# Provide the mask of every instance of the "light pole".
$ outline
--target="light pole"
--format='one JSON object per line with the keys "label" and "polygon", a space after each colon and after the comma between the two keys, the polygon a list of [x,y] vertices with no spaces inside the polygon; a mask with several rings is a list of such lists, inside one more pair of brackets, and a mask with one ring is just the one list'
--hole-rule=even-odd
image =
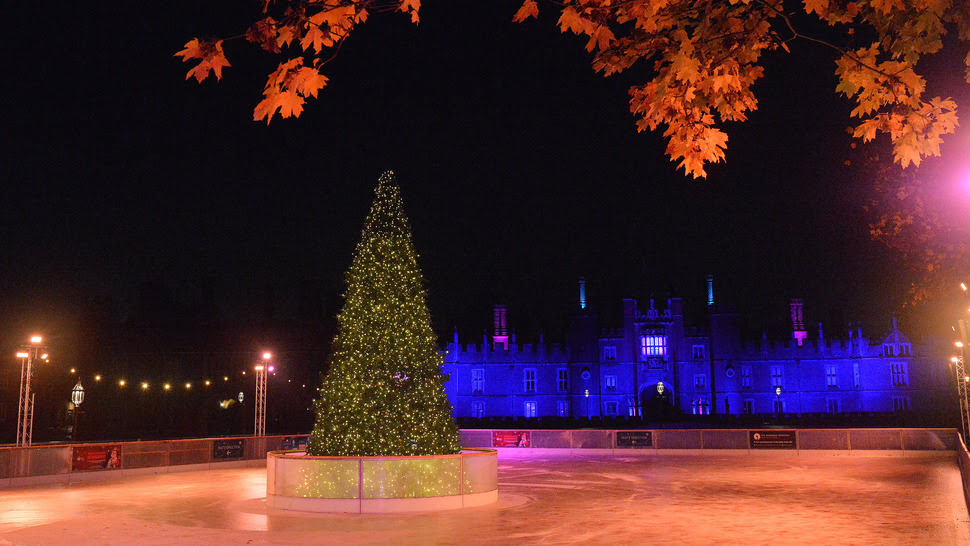
{"label": "light pole", "polygon": [[587,416],[587,420],[591,419],[590,418],[589,395],[590,397],[589,388],[585,389],[585,393]]}
{"label": "light pole", "polygon": [[41,345],[42,341],[42,336],[31,336],[29,344],[22,345],[16,355],[21,361],[22,365],[18,409],[18,421],[16,439],[16,446],[31,446],[35,394],[31,392],[32,367],[34,359],[39,358],[47,360],[46,348]]}
{"label": "light pole", "polygon": [[77,441],[78,415],[80,411],[79,407],[83,403],[85,394],[84,389],[79,378],[77,383],[71,393],[71,398],[74,408],[73,413],[72,441]]}
{"label": "light pole", "polygon": [[255,366],[256,395],[255,410],[254,436],[265,436],[266,409],[267,373],[271,372],[275,369],[271,363],[272,355],[269,351],[262,354],[262,361]]}
{"label": "light pole", "polygon": [[[970,389],[970,380],[966,369],[968,348],[967,330],[968,326],[966,320],[959,319],[957,325],[960,338],[955,344],[960,353],[951,359],[954,365],[954,370],[956,378],[963,437],[965,442],[970,434],[970,398],[968,398],[968,389]],[[966,283],[959,284],[966,296],[968,289]]]}
{"label": "light pole", "polygon": [[776,414],[776,418],[780,419],[782,412],[782,404],[780,399],[782,391],[782,387],[780,385],[775,387],[776,400],[775,409]]}
{"label": "light pole", "polygon": [[663,397],[665,390],[665,386],[662,380],[658,381],[656,388],[659,407],[658,411],[660,428],[663,429],[663,414],[664,408]]}

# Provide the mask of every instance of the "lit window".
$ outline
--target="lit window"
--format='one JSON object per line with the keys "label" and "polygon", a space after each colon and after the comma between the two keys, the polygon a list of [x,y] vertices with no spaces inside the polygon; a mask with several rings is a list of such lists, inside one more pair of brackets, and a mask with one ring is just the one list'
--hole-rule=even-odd
{"label": "lit window", "polygon": [[532,401],[524,402],[524,417],[529,418],[535,418],[537,415],[537,406],[536,402]]}
{"label": "lit window", "polygon": [[560,417],[569,417],[569,401],[557,401],[557,415]]}
{"label": "lit window", "polygon": [[775,365],[770,367],[771,375],[771,386],[774,387],[783,386],[784,376],[784,366],[779,365]]}
{"label": "lit window", "polygon": [[484,369],[472,369],[472,389],[474,393],[483,393],[484,391],[485,378],[484,377]]}
{"label": "lit window", "polygon": [[827,387],[832,388],[838,388],[837,365],[833,364],[828,364],[825,366],[826,376],[826,383]]}
{"label": "lit window", "polygon": [[637,417],[637,409],[636,400],[633,398],[628,398],[628,408],[630,417]]}
{"label": "lit window", "polygon": [[694,374],[694,385],[695,389],[702,389],[706,388],[706,374]]}
{"label": "lit window", "polygon": [[617,375],[605,375],[605,389],[608,391],[616,391],[617,387]]}
{"label": "lit window", "polygon": [[903,387],[908,386],[908,368],[907,363],[903,362],[891,363],[891,375],[892,385],[895,387]]}
{"label": "lit window", "polygon": [[616,360],[616,346],[605,346],[603,350],[603,356],[604,360]]}
{"label": "lit window", "polygon": [[472,417],[475,418],[480,419],[484,417],[484,402],[478,401],[476,402],[472,402]]}
{"label": "lit window", "polygon": [[525,369],[524,372],[524,392],[535,392],[536,388],[536,369]]}
{"label": "lit window", "polygon": [[702,397],[694,398],[692,405],[692,413],[696,415],[704,415],[709,413],[709,404],[706,398]]}
{"label": "lit window", "polygon": [[610,402],[606,402],[605,405],[606,415],[611,416],[616,416],[618,413],[618,403],[614,401]]}
{"label": "lit window", "polygon": [[751,388],[752,366],[741,366],[741,384],[742,388]]}
{"label": "lit window", "polygon": [[662,356],[666,356],[667,352],[667,338],[663,335],[645,335],[640,337],[640,351],[642,357]]}
{"label": "lit window", "polygon": [[557,387],[559,392],[568,392],[569,388],[569,372],[567,368],[559,368],[557,371]]}
{"label": "lit window", "polygon": [[705,359],[705,345],[692,345],[692,359]]}

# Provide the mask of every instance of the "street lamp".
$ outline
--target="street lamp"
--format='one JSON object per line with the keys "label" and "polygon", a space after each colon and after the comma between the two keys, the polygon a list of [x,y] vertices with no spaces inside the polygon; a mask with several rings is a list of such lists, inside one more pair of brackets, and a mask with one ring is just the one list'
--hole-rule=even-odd
{"label": "street lamp", "polygon": [[77,438],[78,415],[80,411],[79,407],[83,403],[85,394],[80,378],[78,381],[71,393],[71,400],[74,406],[73,413],[72,440],[76,442]]}
{"label": "street lamp", "polygon": [[31,446],[35,393],[31,393],[32,368],[34,359],[41,357],[46,361],[48,356],[46,350],[42,345],[42,337],[35,335],[30,338],[30,343],[21,346],[16,354],[17,358],[21,359],[22,366],[18,408],[18,421],[16,439],[16,446]]}
{"label": "street lamp", "polygon": [[780,385],[775,387],[776,401],[775,408],[777,416],[780,418],[782,411],[782,404],[780,399],[782,391],[782,387]]}
{"label": "street lamp", "polygon": [[590,393],[588,387],[585,391],[586,406],[587,412],[587,418],[589,421],[590,417],[590,412],[589,399]]}
{"label": "street lamp", "polygon": [[659,407],[658,412],[660,427],[662,430],[663,426],[663,414],[664,408],[663,397],[665,390],[665,385],[661,379],[657,384],[656,388]]}

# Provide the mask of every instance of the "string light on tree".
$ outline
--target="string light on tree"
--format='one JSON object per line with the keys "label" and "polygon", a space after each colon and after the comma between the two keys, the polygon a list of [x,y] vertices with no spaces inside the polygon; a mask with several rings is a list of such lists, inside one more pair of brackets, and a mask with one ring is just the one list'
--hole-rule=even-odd
{"label": "string light on tree", "polygon": [[444,389],[443,363],[431,325],[424,285],[399,189],[390,171],[380,176],[374,201],[366,220],[348,273],[344,305],[337,318],[338,328],[328,374],[324,379],[315,404],[316,418],[307,450],[308,455],[339,456],[411,455],[451,454],[459,451],[458,433]]}

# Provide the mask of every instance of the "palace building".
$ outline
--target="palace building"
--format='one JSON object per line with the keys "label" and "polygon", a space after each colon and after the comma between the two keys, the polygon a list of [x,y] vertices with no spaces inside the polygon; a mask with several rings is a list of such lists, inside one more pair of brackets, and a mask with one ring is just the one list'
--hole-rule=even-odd
{"label": "palace building", "polygon": [[738,315],[714,304],[712,277],[708,277],[706,315],[701,324],[685,324],[682,298],[669,298],[662,309],[651,299],[645,310],[633,299],[623,299],[622,328],[601,331],[595,310],[586,305],[585,281],[579,280],[579,304],[571,317],[566,344],[546,344],[540,335],[539,345],[517,344],[504,306],[493,307],[493,332],[479,345],[461,345],[456,331],[444,354],[444,372],[449,375],[445,388],[458,418],[507,417],[544,417],[653,416],[678,411],[687,414],[798,414],[868,412],[924,412],[939,409],[946,399],[949,376],[946,360],[928,346],[914,345],[899,328],[894,317],[888,334],[870,340],[860,328],[849,332],[848,339],[825,339],[821,323],[810,337],[803,316],[803,301],[794,299],[790,301],[791,337],[783,342],[769,341],[766,335],[757,343],[742,343]]}

